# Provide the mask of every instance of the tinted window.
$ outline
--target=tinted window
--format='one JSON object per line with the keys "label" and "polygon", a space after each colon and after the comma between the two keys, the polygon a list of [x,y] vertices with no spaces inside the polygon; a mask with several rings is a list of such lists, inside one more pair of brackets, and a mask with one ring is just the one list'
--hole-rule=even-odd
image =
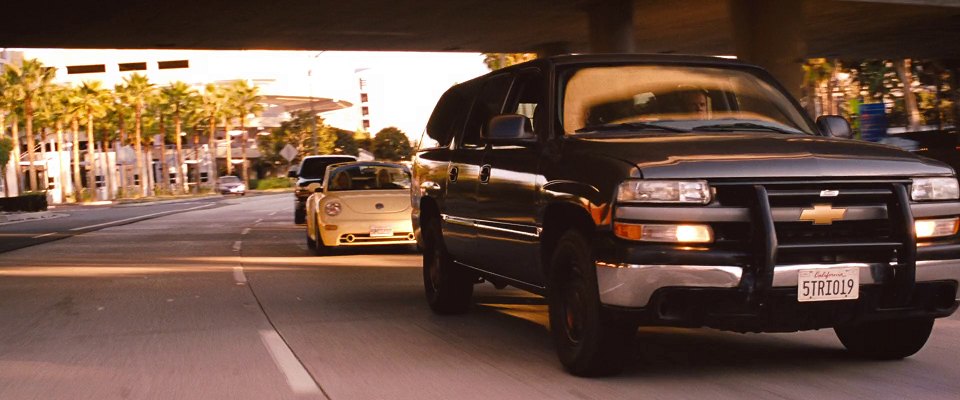
{"label": "tinted window", "polygon": [[299,177],[307,179],[318,179],[322,180],[327,166],[337,163],[355,161],[355,157],[342,156],[344,157],[317,157],[304,159],[299,172]]}
{"label": "tinted window", "polygon": [[547,125],[546,93],[545,84],[539,70],[524,70],[519,75],[516,82],[513,86],[509,102],[504,112],[523,115],[530,119],[535,132],[539,134]]}
{"label": "tinted window", "polygon": [[442,96],[434,110],[427,124],[426,130],[426,134],[421,143],[420,148],[444,147],[448,145],[457,131],[462,125],[463,117],[467,112],[469,107],[469,98],[464,94],[462,89],[458,87],[449,90]]}
{"label": "tinted window", "polygon": [[239,183],[240,179],[236,176],[224,176],[219,178],[220,182],[223,183]]}

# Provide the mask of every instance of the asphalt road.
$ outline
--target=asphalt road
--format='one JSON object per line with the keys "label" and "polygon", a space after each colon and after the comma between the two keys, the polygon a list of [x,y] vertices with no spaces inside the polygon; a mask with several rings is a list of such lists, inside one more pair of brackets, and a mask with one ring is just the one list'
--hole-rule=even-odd
{"label": "asphalt road", "polygon": [[82,230],[70,237],[0,253],[0,399],[595,399],[890,398],[957,399],[960,388],[960,317],[939,320],[925,349],[910,359],[894,362],[863,361],[848,357],[830,330],[788,334],[735,334],[703,329],[642,328],[637,335],[638,350],[629,368],[616,378],[580,379],[563,373],[551,346],[542,299],[514,290],[497,290],[489,285],[479,286],[473,311],[460,317],[432,316],[423,300],[419,255],[403,251],[344,252],[330,257],[314,257],[306,250],[302,226],[293,225],[289,194],[212,201],[217,204],[183,211],[206,203],[179,205],[181,211],[145,220]]}

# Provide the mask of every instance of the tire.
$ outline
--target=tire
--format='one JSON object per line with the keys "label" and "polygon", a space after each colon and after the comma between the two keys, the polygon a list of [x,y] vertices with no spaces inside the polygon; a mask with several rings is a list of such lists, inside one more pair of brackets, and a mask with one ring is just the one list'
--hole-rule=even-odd
{"label": "tire", "polygon": [[834,328],[836,335],[847,350],[859,357],[881,360],[893,360],[908,357],[916,353],[924,346],[930,335],[934,321],[932,318],[917,318],[877,321],[870,321],[852,325],[839,326]]}
{"label": "tire", "polygon": [[[306,236],[305,234],[306,238],[307,247],[312,250],[315,250],[317,246],[317,240],[311,239],[309,232],[310,228],[306,229],[305,228]],[[315,238],[316,236],[319,240],[319,236],[317,234],[316,225],[315,223],[314,230]]]}
{"label": "tire", "polygon": [[434,313],[442,315],[465,314],[469,309],[473,291],[473,286],[476,281],[475,277],[464,268],[454,263],[445,247],[438,218],[432,218],[430,224],[428,233],[431,237],[424,247],[423,256],[423,278],[426,297],[429,306]]}
{"label": "tire", "polygon": [[324,244],[320,232],[319,224],[315,222],[314,227],[314,231],[316,239],[314,245],[312,249],[315,255],[319,256],[323,256],[330,255],[331,251],[331,247]]}
{"label": "tire", "polygon": [[305,224],[306,220],[306,213],[305,209],[299,209],[295,208],[294,215],[294,223],[297,224]]}
{"label": "tire", "polygon": [[614,321],[602,312],[597,282],[594,260],[589,242],[584,235],[575,230],[569,230],[562,235],[551,258],[550,275],[547,287],[551,333],[561,363],[568,372],[577,376],[607,376],[619,373],[632,357],[637,324]]}

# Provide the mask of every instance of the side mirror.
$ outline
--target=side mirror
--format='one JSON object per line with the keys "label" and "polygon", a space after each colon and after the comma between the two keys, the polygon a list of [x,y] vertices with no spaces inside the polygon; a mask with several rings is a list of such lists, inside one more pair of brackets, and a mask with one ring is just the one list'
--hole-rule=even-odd
{"label": "side mirror", "polygon": [[522,115],[516,114],[504,114],[493,117],[487,125],[486,129],[482,132],[482,136],[485,141],[492,144],[527,144],[536,142],[536,136],[533,131],[530,119]]}
{"label": "side mirror", "polygon": [[299,176],[298,175],[297,171],[298,167],[294,166],[288,170],[287,177],[292,178],[296,178]]}
{"label": "side mirror", "polygon": [[834,115],[825,115],[817,118],[816,123],[822,134],[832,137],[848,139],[852,137],[852,131],[847,120],[842,117]]}

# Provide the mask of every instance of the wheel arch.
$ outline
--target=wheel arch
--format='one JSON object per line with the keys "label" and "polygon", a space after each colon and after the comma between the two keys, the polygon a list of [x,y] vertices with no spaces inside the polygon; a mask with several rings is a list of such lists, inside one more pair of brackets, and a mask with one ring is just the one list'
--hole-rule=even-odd
{"label": "wheel arch", "polygon": [[588,210],[579,205],[566,202],[557,202],[547,206],[544,212],[541,236],[540,256],[542,269],[545,277],[550,277],[550,261],[560,237],[569,229],[576,229],[588,238],[592,237],[597,227]]}

